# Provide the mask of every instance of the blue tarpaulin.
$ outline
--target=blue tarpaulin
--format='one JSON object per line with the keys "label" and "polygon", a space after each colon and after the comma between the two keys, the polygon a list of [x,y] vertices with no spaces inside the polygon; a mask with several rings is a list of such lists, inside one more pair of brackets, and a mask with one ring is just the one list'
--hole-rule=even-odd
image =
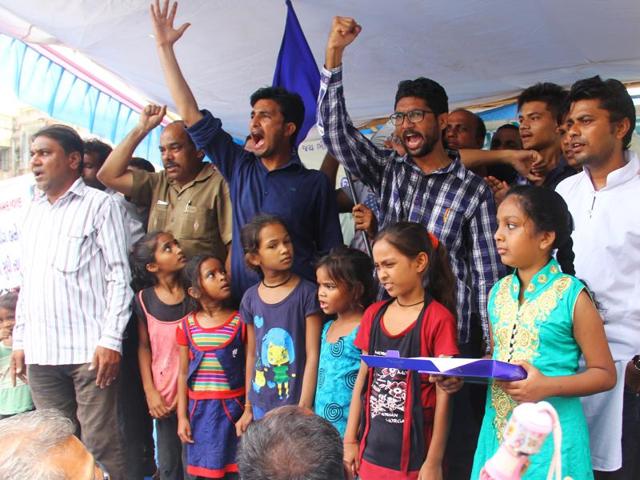
{"label": "blue tarpaulin", "polygon": [[[54,119],[86,128],[93,134],[103,138],[114,144],[118,144],[137,123],[139,114],[128,106],[77,76],[52,60],[19,40],[0,34],[0,61],[1,69],[0,82],[11,88],[19,100],[41,110]],[[149,134],[136,150],[135,155],[148,159],[157,166],[162,165],[158,148],[161,127],[157,127]]]}

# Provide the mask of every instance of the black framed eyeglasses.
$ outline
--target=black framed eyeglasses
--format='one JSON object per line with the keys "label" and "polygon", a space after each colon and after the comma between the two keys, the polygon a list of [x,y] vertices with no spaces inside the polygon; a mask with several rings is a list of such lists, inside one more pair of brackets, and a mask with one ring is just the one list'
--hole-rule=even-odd
{"label": "black framed eyeglasses", "polygon": [[389,119],[395,126],[399,126],[403,124],[405,117],[412,123],[418,123],[423,120],[426,114],[435,114],[433,111],[420,109],[416,109],[408,112],[395,112],[391,115],[390,115]]}

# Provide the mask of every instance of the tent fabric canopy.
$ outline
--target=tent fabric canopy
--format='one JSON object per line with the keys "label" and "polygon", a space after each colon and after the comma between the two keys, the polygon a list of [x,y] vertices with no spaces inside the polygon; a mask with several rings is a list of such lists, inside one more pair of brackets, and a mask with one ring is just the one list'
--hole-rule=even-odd
{"label": "tent fabric canopy", "polygon": [[[294,0],[293,4],[318,66],[322,64],[326,40],[333,15],[353,16],[363,27],[363,31],[346,52],[344,82],[349,111],[356,124],[390,114],[397,83],[402,79],[426,76],[439,81],[448,91],[451,106],[478,105],[513,96],[526,87],[539,81],[550,81],[568,86],[577,79],[598,74],[630,82],[640,80],[640,3],[636,0],[538,0],[531,2],[504,0],[462,0],[455,2],[436,0],[400,0],[392,2]],[[285,0],[190,0],[180,3],[176,23],[193,23],[175,48],[183,70],[201,107],[209,109],[223,119],[225,127],[233,135],[242,139],[246,133],[249,111],[248,96],[256,89],[271,83],[286,16]],[[19,0],[0,0],[0,5],[17,17],[64,44],[82,52],[158,103],[173,105],[164,82],[157,57],[148,12],[149,0]]]}
{"label": "tent fabric canopy", "polygon": [[[20,100],[45,112],[51,117],[83,127],[96,135],[106,139],[115,144],[122,140],[138,121],[139,116],[136,112],[136,106],[129,106],[78,76],[50,58],[52,55],[45,55],[17,40],[0,34],[0,62],[3,66],[3,74],[0,78],[0,82],[11,88]],[[144,157],[160,166],[160,155],[157,147],[161,128],[155,128],[136,149],[135,155]]]}

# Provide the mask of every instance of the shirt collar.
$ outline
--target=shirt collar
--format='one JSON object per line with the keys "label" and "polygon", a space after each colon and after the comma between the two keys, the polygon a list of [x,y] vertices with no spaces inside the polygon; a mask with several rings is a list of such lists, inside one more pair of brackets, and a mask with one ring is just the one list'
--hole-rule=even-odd
{"label": "shirt collar", "polygon": [[[552,258],[541,270],[534,275],[524,293],[524,299],[528,300],[535,296],[548,284],[553,281],[562,274],[560,267],[556,259]],[[517,299],[519,296],[521,285],[516,271],[513,275],[512,288],[511,292],[512,298]]]}
{"label": "shirt collar", "polygon": [[[61,200],[71,195],[79,196],[80,197],[84,196],[88,187],[83,180],[82,177],[78,177],[66,192],[61,195],[54,203],[57,203]],[[35,189],[34,200],[39,203],[48,202],[48,198],[45,192],[41,190],[36,187]]]}
{"label": "shirt collar", "polygon": [[176,184],[175,180],[168,180],[168,183],[174,188],[179,191],[185,190],[193,185],[193,184],[204,181],[211,177],[215,171],[215,169],[211,163],[205,162],[200,170],[194,179],[189,182],[181,187]]}
{"label": "shirt collar", "polygon": [[421,171],[425,175],[445,175],[450,173],[454,174],[462,180],[465,180],[465,170],[461,163],[459,151],[446,149],[445,151],[451,160],[450,164],[427,174],[422,171],[413,160],[412,158],[407,155],[399,158],[399,160],[404,162]]}
{"label": "shirt collar", "polygon": [[299,170],[305,168],[301,161],[297,153],[293,153],[290,158],[288,162],[282,166],[271,171],[268,171],[262,162],[260,158],[251,153],[262,170],[268,173],[271,173],[283,170],[292,169],[297,169]]}
{"label": "shirt collar", "polygon": [[[631,151],[625,151],[624,156],[627,163],[623,166],[615,170],[608,174],[605,187],[601,189],[601,191],[617,187],[639,176],[640,174],[640,161],[637,154]],[[593,182],[588,168],[586,165],[584,168],[585,173],[593,185]]]}

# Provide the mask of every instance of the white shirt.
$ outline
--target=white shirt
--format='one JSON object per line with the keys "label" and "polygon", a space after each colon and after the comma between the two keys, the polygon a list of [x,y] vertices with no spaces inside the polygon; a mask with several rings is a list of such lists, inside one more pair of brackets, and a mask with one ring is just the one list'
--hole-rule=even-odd
{"label": "white shirt", "polygon": [[583,172],[563,180],[556,189],[567,203],[574,220],[575,228],[572,237],[574,245],[576,276],[586,281],[600,305],[606,332],[613,357],[615,361],[627,361],[640,352],[640,161],[634,152],[625,152],[627,165],[608,174],[605,188],[596,191],[587,168]]}
{"label": "white shirt", "polygon": [[131,251],[133,245],[145,235],[146,222],[140,208],[127,200],[123,194],[107,187],[104,191],[113,198],[122,211],[125,224],[125,233],[126,237],[127,251]]}
{"label": "white shirt", "polygon": [[22,283],[17,306],[13,343],[13,350],[24,350],[27,364],[57,365],[90,363],[97,345],[121,352],[122,335],[129,319],[132,292],[129,286],[130,271],[127,259],[123,216],[120,209],[108,194],[86,186],[82,179],[77,179],[67,192],[51,204],[45,195],[38,196],[28,207],[20,238]]}

